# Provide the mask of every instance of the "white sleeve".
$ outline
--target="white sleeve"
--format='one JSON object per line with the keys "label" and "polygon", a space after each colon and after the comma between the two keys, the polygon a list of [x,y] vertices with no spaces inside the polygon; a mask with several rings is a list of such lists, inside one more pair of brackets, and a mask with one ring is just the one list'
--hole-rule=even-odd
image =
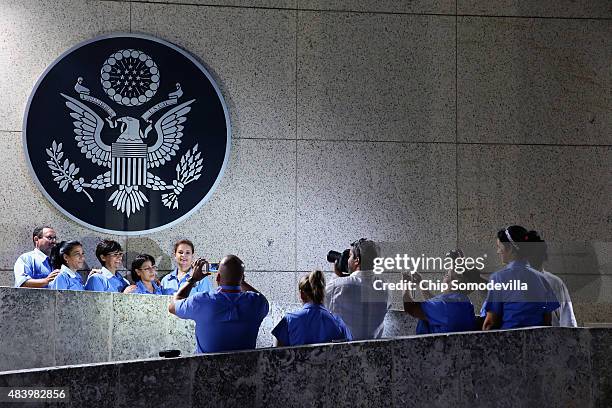
{"label": "white sleeve", "polygon": [[560,314],[560,326],[569,327],[577,327],[577,323],[573,309],[572,303],[570,297],[566,284],[562,283],[562,294],[563,299],[561,303]]}
{"label": "white sleeve", "polygon": [[23,261],[22,257],[20,256],[15,263],[14,268],[15,287],[17,288],[22,286],[25,282],[32,277],[26,273],[26,265]]}
{"label": "white sleeve", "polygon": [[335,302],[337,294],[337,287],[334,282],[334,280],[326,285],[325,296],[324,302],[326,307],[330,312],[335,313],[334,308],[335,310]]}

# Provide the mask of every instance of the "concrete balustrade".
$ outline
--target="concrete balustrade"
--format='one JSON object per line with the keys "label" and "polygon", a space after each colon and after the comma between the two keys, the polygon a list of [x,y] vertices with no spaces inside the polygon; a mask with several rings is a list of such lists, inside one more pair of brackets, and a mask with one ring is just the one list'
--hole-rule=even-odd
{"label": "concrete balustrade", "polygon": [[612,329],[531,328],[505,331],[477,332],[393,338],[380,340],[213,354],[169,359],[155,359],[54,368],[24,370],[0,373],[0,387],[23,387],[27,386],[68,387],[71,400],[60,407],[206,407],[210,406],[237,407],[349,406],[446,407],[451,400],[453,407],[607,407],[612,397]]}
{"label": "concrete balustrade", "polygon": [[[168,296],[135,295],[93,292],[55,291],[46,290],[0,287],[0,308],[2,315],[0,322],[0,371],[30,368],[148,358],[157,357],[160,350],[178,348],[183,356],[192,355],[195,349],[194,325],[192,321],[178,319],[167,312]],[[272,329],[286,312],[298,309],[302,305],[295,303],[280,303],[271,301],[270,313],[262,323],[256,347],[269,347],[273,345]],[[415,321],[400,312],[392,312],[386,318],[386,336],[408,335],[414,333]]]}

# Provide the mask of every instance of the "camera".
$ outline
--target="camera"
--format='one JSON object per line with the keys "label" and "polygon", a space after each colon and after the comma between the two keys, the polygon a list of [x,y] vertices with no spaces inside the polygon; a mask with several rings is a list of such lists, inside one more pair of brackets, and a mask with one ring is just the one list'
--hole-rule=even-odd
{"label": "camera", "polygon": [[207,272],[216,273],[218,273],[219,267],[219,263],[209,263],[207,268]]}
{"label": "camera", "polygon": [[163,351],[159,351],[159,356],[165,358],[175,358],[180,356],[181,354],[180,350],[161,350]]}
{"label": "camera", "polygon": [[336,265],[336,266],[342,273],[347,274],[349,273],[348,268],[348,259],[350,255],[350,249],[345,249],[342,253],[332,250],[329,251],[327,255],[327,261]]}

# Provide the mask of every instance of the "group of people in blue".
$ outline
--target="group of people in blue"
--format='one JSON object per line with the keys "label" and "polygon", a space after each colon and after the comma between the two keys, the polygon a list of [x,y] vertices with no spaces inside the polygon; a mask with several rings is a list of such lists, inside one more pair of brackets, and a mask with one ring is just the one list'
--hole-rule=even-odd
{"label": "group of people in blue", "polygon": [[[449,289],[436,297],[424,292],[425,302],[414,302],[409,291],[404,292],[404,310],[418,319],[417,334],[438,333],[478,330],[505,329],[539,326],[577,326],[571,302],[567,288],[561,279],[543,269],[543,264],[547,259],[547,245],[536,231],[528,231],[523,227],[514,225],[498,231],[495,243],[496,251],[504,267],[491,275],[488,281],[500,284],[506,284],[510,289],[490,289],[478,316],[475,316],[473,305],[468,296],[471,292]],[[468,282],[476,282],[482,279],[477,270],[469,270],[459,275],[451,269],[445,274],[444,281],[449,282],[453,280]],[[464,256],[460,251],[454,251],[446,255],[452,257]],[[514,281],[525,286],[513,285]]]}
{"label": "group of people in blue", "polygon": [[[35,228],[32,235],[35,249],[20,256],[14,265],[15,287],[45,288],[60,290],[80,290],[142,294],[173,295],[189,277],[195,249],[193,243],[187,239],[174,243],[173,254],[177,267],[159,281],[155,258],[147,254],[139,254],[133,260],[129,271],[132,283],[120,273],[124,268],[124,253],[120,244],[113,240],[102,240],[97,244],[95,254],[101,266],[100,270],[93,268],[84,282],[79,272],[85,267],[85,253],[82,244],[78,241],[63,241],[56,244],[57,238],[53,228],[44,226]],[[211,279],[204,279],[192,289],[192,294],[209,291],[214,288]]]}
{"label": "group of people in blue", "polygon": [[[176,268],[159,280],[154,256],[139,253],[131,262],[130,273],[131,282],[120,273],[124,268],[124,253],[120,244],[112,240],[102,240],[97,244],[95,254],[102,268],[92,270],[84,283],[79,272],[86,265],[83,245],[77,241],[65,241],[58,243],[54,229],[44,225],[33,230],[34,250],[20,256],[14,266],[15,286],[22,287],[141,294],[172,295],[168,311],[182,319],[190,319],[196,322],[196,351],[201,353],[255,348],[259,326],[269,312],[269,303],[265,296],[246,281],[244,264],[235,254],[224,257],[215,276],[216,289],[206,259],[194,260],[195,247],[191,241],[184,239],[174,243],[173,252]],[[449,290],[436,296],[424,291],[425,301],[415,302],[409,291],[404,291],[404,311],[417,319],[417,334],[513,328],[546,325],[576,325],[567,289],[560,279],[541,268],[546,256],[546,245],[537,233],[518,226],[512,226],[499,231],[496,238],[497,252],[505,266],[490,277],[491,281],[502,283],[518,280],[527,283],[527,290],[490,290],[477,317],[467,292]],[[378,255],[376,244],[369,240],[361,239],[351,244],[347,275],[342,273],[335,264],[336,279],[327,284],[323,273],[319,270],[312,271],[299,281],[298,288],[303,307],[284,316],[272,331],[278,346],[289,346],[336,341],[345,341],[382,337],[384,318],[391,305],[389,293],[373,290],[372,260]],[[470,270],[460,274],[450,269],[443,280],[477,281],[481,279],[478,271]],[[456,250],[446,256],[463,257],[462,251]],[[411,279],[421,279],[416,273]]]}

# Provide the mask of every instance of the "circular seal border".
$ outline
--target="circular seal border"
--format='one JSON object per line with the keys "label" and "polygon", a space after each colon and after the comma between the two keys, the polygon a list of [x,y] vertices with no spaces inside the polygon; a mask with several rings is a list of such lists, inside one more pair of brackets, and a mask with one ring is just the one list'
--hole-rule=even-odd
{"label": "circular seal border", "polygon": [[[231,126],[229,112],[224,98],[216,82],[203,63],[186,50],[170,42],[148,34],[116,32],[98,36],[78,43],[62,53],[45,69],[36,82],[28,98],[25,110],[22,128],[22,141],[24,148],[24,152],[29,172],[38,188],[52,205],[71,220],[94,231],[121,236],[138,236],[158,232],[174,226],[184,221],[204,205],[211,197],[218,187],[228,165],[231,146]],[[166,224],[145,230],[133,231],[122,231],[107,229],[95,226],[81,220],[62,208],[47,192],[35,173],[28,153],[27,140],[27,130],[28,116],[32,99],[36,93],[42,81],[51,69],[68,55],[77,49],[89,44],[103,40],[117,37],[129,37],[150,40],[169,47],[180,53],[188,59],[207,77],[214,89],[221,103],[225,117],[226,125],[226,148],[223,163],[215,181],[205,196],[190,210],[182,216]]]}

